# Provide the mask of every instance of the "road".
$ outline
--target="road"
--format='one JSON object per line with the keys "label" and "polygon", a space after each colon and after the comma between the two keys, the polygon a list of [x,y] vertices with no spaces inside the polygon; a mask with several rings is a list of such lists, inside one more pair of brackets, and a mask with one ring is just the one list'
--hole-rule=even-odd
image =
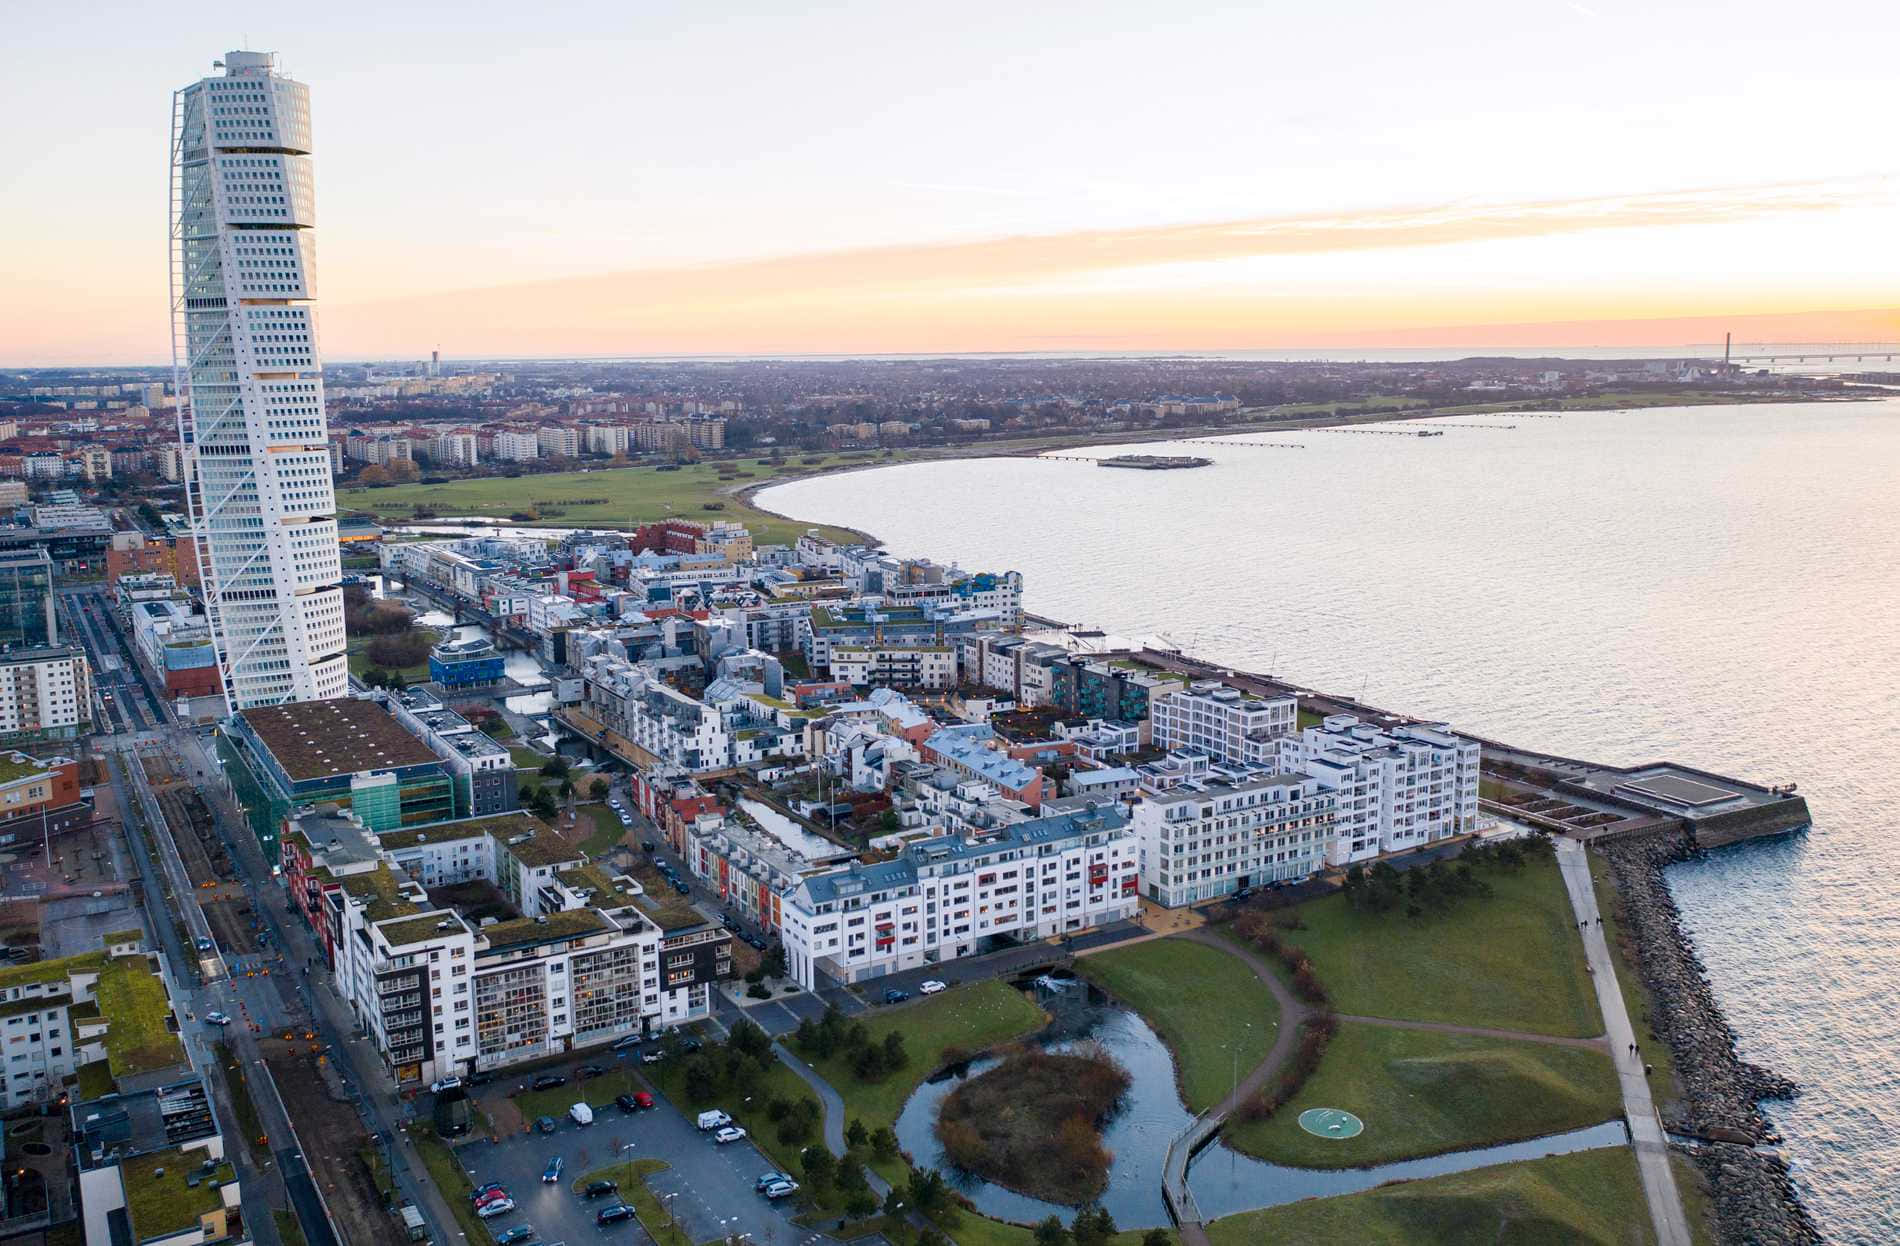
{"label": "road", "polygon": [[1599,919],[1585,848],[1573,839],[1556,837],[1557,860],[1580,929],[1624,1102],[1624,1106],[1645,1195],[1659,1246],[1691,1246],[1692,1236],[1671,1165],[1667,1141],[1649,1089],[1641,1055]]}

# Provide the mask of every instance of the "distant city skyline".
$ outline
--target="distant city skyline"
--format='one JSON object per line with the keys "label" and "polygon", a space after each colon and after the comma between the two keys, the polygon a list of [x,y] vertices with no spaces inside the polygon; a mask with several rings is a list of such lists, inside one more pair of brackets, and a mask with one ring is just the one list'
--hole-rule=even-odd
{"label": "distant city skyline", "polygon": [[15,56],[0,97],[23,123],[0,135],[0,214],[8,297],[0,301],[0,366],[160,363],[167,357],[164,242],[149,225],[163,186],[161,107],[183,68],[205,74],[222,49],[267,49],[327,102],[319,121],[324,349],[334,358],[604,355],[889,353],[1520,345],[1665,347],[1738,333],[1799,340],[1900,338],[1900,249],[1892,245],[1900,165],[1869,128],[1890,112],[1894,10],[1871,2],[1691,10],[1570,2],[1532,11],[1496,0],[1420,9],[1370,1],[1319,11],[1182,12],[1116,3],[1077,13],[975,4],[944,25],[897,6],[841,5],[817,14],[585,3],[479,13],[432,3],[390,11],[346,0],[317,27],[266,26],[249,10],[33,10],[8,28]]}

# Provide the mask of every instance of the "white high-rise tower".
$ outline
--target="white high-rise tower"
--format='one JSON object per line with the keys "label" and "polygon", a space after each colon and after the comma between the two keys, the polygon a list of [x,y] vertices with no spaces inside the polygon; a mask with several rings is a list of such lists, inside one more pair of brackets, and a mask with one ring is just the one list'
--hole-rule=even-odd
{"label": "white high-rise tower", "polygon": [[201,573],[228,709],[346,695],[347,681],[339,547],[314,309],[314,207],[308,88],[274,71],[272,54],[236,50],[219,63],[223,75],[204,78],[174,93],[172,124],[171,287],[180,441],[196,458],[186,497],[201,553]]}

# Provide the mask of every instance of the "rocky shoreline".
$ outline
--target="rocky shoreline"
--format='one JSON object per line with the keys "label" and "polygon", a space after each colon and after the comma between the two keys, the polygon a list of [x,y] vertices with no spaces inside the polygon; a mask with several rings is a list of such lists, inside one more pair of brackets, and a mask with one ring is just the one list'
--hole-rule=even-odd
{"label": "rocky shoreline", "polygon": [[1619,901],[1619,918],[1630,952],[1651,998],[1650,1028],[1653,1040],[1669,1044],[1683,1097],[1662,1109],[1666,1129],[1701,1140],[1687,1151],[1708,1181],[1721,1242],[1804,1245],[1824,1240],[1797,1196],[1786,1162],[1780,1156],[1754,1147],[1781,1141],[1759,1109],[1764,1100],[1793,1098],[1799,1086],[1782,1076],[1738,1057],[1734,1033],[1715,999],[1702,964],[1662,874],[1666,866],[1694,855],[1694,843],[1683,831],[1606,844],[1600,851],[1610,866]]}

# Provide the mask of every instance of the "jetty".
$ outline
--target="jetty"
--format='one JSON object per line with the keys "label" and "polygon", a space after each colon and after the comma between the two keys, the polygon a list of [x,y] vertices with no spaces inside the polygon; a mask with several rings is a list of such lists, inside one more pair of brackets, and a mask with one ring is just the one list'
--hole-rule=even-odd
{"label": "jetty", "polygon": [[1198,468],[1212,465],[1215,460],[1197,456],[1166,456],[1131,454],[1105,458],[1098,461],[1098,466],[1142,470],[1168,470]]}

